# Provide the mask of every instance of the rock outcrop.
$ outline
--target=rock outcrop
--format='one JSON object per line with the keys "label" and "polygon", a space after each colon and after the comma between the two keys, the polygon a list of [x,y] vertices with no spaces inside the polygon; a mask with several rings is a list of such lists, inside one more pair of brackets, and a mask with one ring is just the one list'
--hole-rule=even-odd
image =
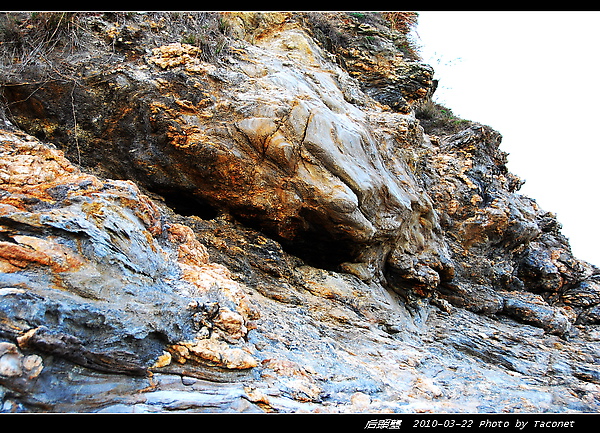
{"label": "rock outcrop", "polygon": [[[467,121],[433,129],[418,111],[435,90],[434,71],[407,48],[407,36],[387,14],[309,13],[81,14],[7,15],[4,48],[13,58],[0,69],[4,121],[0,136],[0,391],[3,412],[187,412],[393,412],[595,411],[599,410],[600,270],[574,257],[554,215],[518,193],[522,181],[507,170],[500,134],[487,126]],[[38,25],[52,26],[57,39],[49,42],[34,38]],[[36,40],[39,57],[17,50]]]}

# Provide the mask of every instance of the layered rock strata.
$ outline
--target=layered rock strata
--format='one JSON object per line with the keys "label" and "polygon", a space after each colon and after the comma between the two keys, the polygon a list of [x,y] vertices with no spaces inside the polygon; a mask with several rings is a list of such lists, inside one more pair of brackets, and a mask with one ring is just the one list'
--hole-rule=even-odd
{"label": "layered rock strata", "polygon": [[[600,280],[598,268],[574,258],[554,216],[517,192],[523,181],[508,171],[499,133],[487,126],[465,121],[459,129],[431,133],[414,113],[418,104],[434,91],[433,70],[397,48],[403,36],[376,14],[215,13],[198,15],[142,14],[129,17],[88,14],[80,18],[87,43],[71,55],[53,51],[63,66],[26,60],[2,69],[1,78],[5,107],[0,166],[0,338],[0,381],[5,411],[376,411],[598,410],[598,384]],[[182,42],[182,31],[200,23],[213,31],[200,43]],[[99,395],[91,395],[92,376],[107,386]],[[71,369],[73,374],[60,387],[56,382]],[[487,390],[472,391],[473,377]],[[459,395],[469,403],[458,408],[453,402]]]}

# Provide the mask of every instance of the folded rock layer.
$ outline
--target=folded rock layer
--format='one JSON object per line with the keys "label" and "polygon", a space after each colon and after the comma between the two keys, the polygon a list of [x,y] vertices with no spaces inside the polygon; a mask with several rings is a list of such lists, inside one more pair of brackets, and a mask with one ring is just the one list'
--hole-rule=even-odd
{"label": "folded rock layer", "polygon": [[[310,13],[186,13],[6,15],[24,44],[35,36],[34,25],[78,22],[80,45],[70,47],[60,26],[53,46],[39,45],[46,61],[24,56],[0,70],[0,86],[5,101],[0,168],[0,385],[3,411],[185,411],[330,412],[431,410],[436,411],[595,411],[599,408],[597,376],[600,273],[596,267],[574,257],[554,215],[518,193],[522,181],[508,171],[499,133],[485,125],[464,121],[435,128],[419,114],[435,90],[432,68],[406,49],[407,37],[390,14]],[[59,388],[56,382],[70,370],[74,372]]]}

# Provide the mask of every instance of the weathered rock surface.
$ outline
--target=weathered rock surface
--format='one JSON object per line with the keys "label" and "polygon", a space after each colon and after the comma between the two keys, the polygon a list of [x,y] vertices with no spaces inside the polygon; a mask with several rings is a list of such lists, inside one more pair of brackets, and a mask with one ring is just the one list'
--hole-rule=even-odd
{"label": "weathered rock surface", "polygon": [[[522,181],[506,169],[507,155],[499,149],[501,135],[487,126],[465,121],[459,131],[436,129],[436,136],[415,115],[415,104],[434,91],[433,70],[398,49],[403,36],[375,14],[216,13],[210,14],[81,14],[82,43],[69,52],[57,42],[45,55],[46,63],[28,56],[1,67],[0,84],[5,102],[0,142],[0,393],[2,412],[298,412],[392,412],[599,411],[600,270],[574,257],[554,215],[517,193]],[[21,17],[23,44],[34,18]],[[205,29],[197,44],[185,33]]]}

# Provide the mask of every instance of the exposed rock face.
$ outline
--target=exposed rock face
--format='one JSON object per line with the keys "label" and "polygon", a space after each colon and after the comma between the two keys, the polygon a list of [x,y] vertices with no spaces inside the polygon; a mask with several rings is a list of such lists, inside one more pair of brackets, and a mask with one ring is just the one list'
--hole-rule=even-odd
{"label": "exposed rock face", "polygon": [[[89,59],[81,88],[72,82],[41,89],[39,98],[68,101],[72,96],[82,101],[76,107],[79,153],[83,153],[84,163],[110,167],[110,175],[136,180],[151,190],[165,195],[181,194],[217,209],[225,209],[240,219],[259,226],[272,235],[314,255],[315,247],[323,249],[320,260],[381,262],[398,237],[432,236],[431,231],[437,228],[435,220],[424,231],[417,222],[419,218],[431,219],[431,203],[419,188],[402,159],[391,154],[399,141],[421,134],[414,116],[391,113],[368,101],[348,75],[330,62],[302,28],[285,13],[271,19],[278,30],[259,35],[254,45],[240,45],[226,63],[214,65],[199,60],[197,47],[176,43],[155,47],[144,59],[125,68],[119,63],[108,69]],[[70,137],[65,128],[72,122],[73,113],[44,108],[46,122],[45,137],[54,141]],[[31,112],[29,103],[23,102],[11,108],[15,116]],[[10,97],[18,99],[25,89],[19,86]],[[377,246],[383,251],[364,252]],[[318,239],[304,241],[309,236]]]}
{"label": "exposed rock face", "polygon": [[[600,379],[595,368],[599,358],[600,271],[574,258],[554,216],[517,192],[522,181],[507,170],[499,132],[467,121],[459,132],[430,135],[415,115],[414,106],[434,91],[433,70],[398,49],[402,36],[377,15],[268,13],[217,13],[204,15],[141,14],[129,17],[90,14],[80,17],[86,43],[68,55],[55,48],[47,65],[28,59],[0,70],[6,120],[0,136],[0,387],[4,411],[331,411],[597,411]],[[185,32],[201,23],[214,32],[201,43],[182,43]]]}
{"label": "exposed rock face", "polygon": [[[22,348],[38,349],[61,356],[96,370],[114,372],[145,373],[147,364],[163,353],[165,342],[182,340],[208,326],[219,330],[236,342],[245,336],[249,311],[246,297],[223,267],[209,263],[207,249],[198,242],[189,227],[164,222],[157,207],[129,181],[102,181],[75,168],[57,151],[27,136],[4,131],[2,138],[2,169],[3,177],[1,263],[3,278],[2,334],[16,339]],[[201,357],[210,353],[230,350],[225,343],[207,348]],[[220,285],[219,295],[223,300],[210,296],[212,285]],[[113,328],[113,332],[98,338],[98,329]],[[245,368],[254,361],[235,362],[235,366]],[[230,361],[226,354],[221,361],[228,365]]]}

